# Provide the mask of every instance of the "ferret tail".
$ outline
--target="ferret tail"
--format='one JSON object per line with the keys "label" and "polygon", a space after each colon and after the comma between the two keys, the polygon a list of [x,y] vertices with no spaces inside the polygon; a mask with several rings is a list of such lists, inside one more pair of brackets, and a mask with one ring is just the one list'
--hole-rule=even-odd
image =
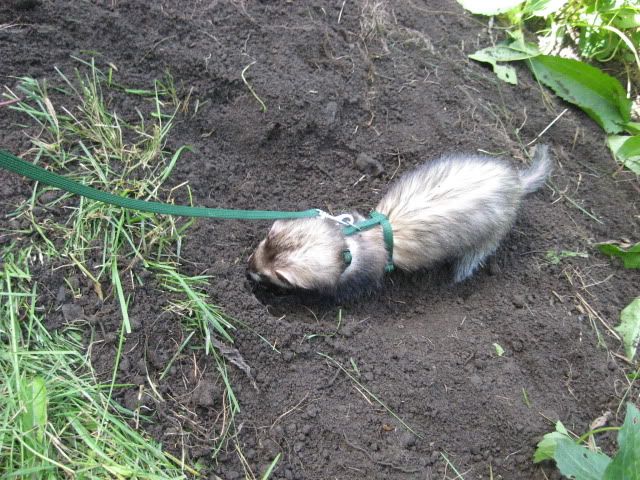
{"label": "ferret tail", "polygon": [[532,163],[528,169],[520,171],[519,174],[525,194],[533,193],[541,187],[552,172],[552,160],[550,154],[550,149],[548,145],[542,144],[538,144],[534,151]]}

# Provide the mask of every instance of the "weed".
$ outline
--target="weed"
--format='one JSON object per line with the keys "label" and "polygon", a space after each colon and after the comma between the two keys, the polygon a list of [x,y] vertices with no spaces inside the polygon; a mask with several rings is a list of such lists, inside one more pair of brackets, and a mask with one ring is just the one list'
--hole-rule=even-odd
{"label": "weed", "polygon": [[194,470],[164,454],[159,445],[136,432],[127,422],[132,413],[111,402],[109,393],[113,385],[102,385],[97,382],[89,358],[81,354],[81,338],[72,329],[61,332],[48,332],[44,326],[36,305],[37,287],[32,283],[29,268],[30,248],[17,253],[4,250],[0,286],[0,336],[7,347],[0,356],[0,468],[4,478],[48,479],[66,477],[89,478],[114,478],[133,477],[155,479],[186,478],[185,473],[198,474]]}
{"label": "weed", "polygon": [[[524,59],[538,81],[550,88],[560,97],[580,107],[609,134],[607,144],[618,162],[640,175],[640,124],[631,119],[631,86],[639,81],[640,55],[640,7],[633,0],[607,0],[600,2],[581,0],[567,0],[551,1],[525,0],[478,2],[471,0],[458,0],[464,7],[475,13],[486,15],[503,15],[509,25],[508,33],[512,41],[482,49],[469,56],[473,59],[491,64],[499,78],[513,84],[517,83],[515,68],[503,63]],[[606,74],[596,67],[574,59],[556,56],[567,41],[572,42],[582,57],[588,60],[606,61],[615,59],[623,64],[627,73],[627,89],[616,79]],[[525,27],[533,26],[538,36],[537,45],[525,41]],[[542,29],[539,24],[542,18],[544,23]]]}
{"label": "weed", "polygon": [[538,35],[538,43],[544,53],[557,52],[568,43],[572,44],[583,58],[606,62],[614,59],[627,63],[636,63],[640,68],[640,60],[638,56],[638,46],[640,42],[639,20],[640,8],[634,0],[608,0],[597,2],[582,0],[559,0],[555,1],[523,0],[478,2],[471,0],[458,0],[464,7],[474,13],[485,15],[502,15],[515,31],[522,31],[529,26],[535,28]]}
{"label": "weed", "polygon": [[[556,431],[546,434],[538,444],[534,457],[534,462],[553,459],[561,473],[566,476],[578,480],[602,480],[635,479],[640,468],[640,412],[632,403],[628,403],[626,417],[622,427],[604,427],[589,431],[574,441],[560,421],[556,423]],[[600,432],[618,430],[618,441],[619,449],[616,455],[612,458],[599,451],[587,448],[583,443]]]}

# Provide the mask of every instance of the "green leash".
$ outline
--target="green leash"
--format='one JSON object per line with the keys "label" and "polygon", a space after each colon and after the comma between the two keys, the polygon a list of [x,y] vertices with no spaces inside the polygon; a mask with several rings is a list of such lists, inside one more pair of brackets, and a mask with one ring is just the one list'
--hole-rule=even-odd
{"label": "green leash", "polygon": [[344,225],[343,233],[348,236],[381,224],[389,256],[386,272],[393,270],[392,256],[393,250],[393,235],[391,226],[386,216],[375,211],[371,213],[371,218],[355,225],[346,223],[318,209],[299,211],[239,210],[231,209],[196,207],[167,204],[153,201],[147,201],[120,196],[108,193],[80,183],[23,160],[5,151],[0,150],[0,167],[6,170],[56,188],[97,201],[127,209],[166,215],[190,217],[199,217],[219,219],[254,220],[271,220],[321,217],[335,220]]}
{"label": "green leash", "polygon": [[189,217],[199,217],[223,219],[254,220],[273,220],[317,217],[320,211],[315,209],[293,212],[277,211],[243,210],[182,206],[142,200],[119,196],[105,192],[96,189],[51,172],[43,168],[25,161],[7,152],[0,150],[0,167],[12,172],[29,178],[50,186],[100,202],[124,208],[153,213]]}

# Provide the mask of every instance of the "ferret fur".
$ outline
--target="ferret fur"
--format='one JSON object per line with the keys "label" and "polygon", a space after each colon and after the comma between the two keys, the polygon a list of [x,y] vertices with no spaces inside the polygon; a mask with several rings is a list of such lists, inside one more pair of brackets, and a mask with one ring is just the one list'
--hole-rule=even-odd
{"label": "ferret fur", "polygon": [[[406,174],[390,187],[375,209],[387,216],[392,227],[394,240],[393,261],[397,268],[407,271],[426,269],[445,261],[453,262],[454,282],[461,282],[470,276],[497,247],[513,225],[523,197],[539,189],[548,177],[552,168],[548,145],[539,145],[535,151],[532,165],[526,170],[517,170],[504,161],[490,157],[474,155],[448,155],[422,165]],[[349,236],[342,235],[342,226],[329,219],[311,218],[307,219],[277,221],[249,259],[249,276],[255,281],[289,289],[311,290],[326,295],[343,297],[374,290],[381,285],[387,260],[387,253],[381,228],[377,227]],[[347,266],[342,255],[345,250],[351,251],[352,261]],[[353,212],[356,222],[364,218]]]}

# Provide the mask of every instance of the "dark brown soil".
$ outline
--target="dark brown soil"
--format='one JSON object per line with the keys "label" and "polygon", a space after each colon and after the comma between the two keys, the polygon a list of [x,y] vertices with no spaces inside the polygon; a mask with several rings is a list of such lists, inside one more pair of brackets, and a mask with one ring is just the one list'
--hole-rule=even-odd
{"label": "dark brown soil", "polygon": [[[520,68],[518,87],[500,83],[486,67],[467,60],[467,55],[497,36],[452,0],[382,2],[356,1],[272,2],[197,0],[152,2],[119,0],[87,2],[7,0],[0,5],[0,83],[13,88],[17,77],[55,78],[54,66],[68,72],[78,64],[71,58],[93,52],[100,65],[114,64],[123,83],[146,89],[169,70],[184,93],[201,104],[197,115],[184,115],[172,133],[172,146],[193,145],[174,173],[173,182],[189,181],[196,204],[254,209],[370,209],[395,175],[444,152],[503,152],[517,163],[525,161],[521,145],[532,141],[566,106],[570,109],[542,138],[553,147],[558,164],[550,185],[528,199],[516,227],[490,265],[462,285],[450,286],[446,270],[416,275],[390,274],[381,293],[342,308],[342,320],[336,333],[338,307],[267,295],[256,297],[245,277],[246,258],[269,227],[267,223],[199,221],[190,231],[183,250],[185,272],[212,274],[211,299],[274,344],[277,352],[247,328],[236,332],[236,346],[256,376],[259,394],[241,370],[229,367],[242,412],[236,417],[236,436],[213,462],[210,451],[219,432],[222,390],[213,363],[201,350],[185,351],[162,381],[157,378],[184,338],[177,319],[161,314],[164,303],[152,281],[137,290],[130,310],[135,332],[128,338],[118,381],[137,384],[120,392],[118,400],[133,410],[152,378],[165,402],[145,401],[151,419],[143,428],[173,452],[227,480],[245,476],[233,443],[237,443],[257,476],[280,451],[283,455],[273,478],[325,479],[386,478],[455,478],[442,453],[467,478],[543,479],[555,476],[550,467],[532,465],[534,446],[557,418],[575,432],[585,432],[596,417],[617,408],[625,391],[621,360],[598,345],[593,321],[615,353],[621,349],[593,313],[608,324],[617,324],[619,311],[637,295],[639,276],[598,255],[592,244],[609,239],[640,238],[637,179],[617,168],[606,148],[602,131],[581,112],[550,97]],[[72,271],[44,266],[35,276],[54,299],[47,319],[52,328],[78,316],[91,317],[96,323],[93,359],[98,371],[110,373],[121,319],[115,301],[96,302],[88,287],[76,303],[62,286]],[[0,107],[0,146],[21,154],[30,145],[14,112]],[[28,181],[0,171],[1,213],[12,211],[30,189]],[[418,434],[412,434],[320,354],[326,354],[349,368],[356,364],[360,381]],[[385,169],[378,177],[363,173],[354,160],[364,153]],[[585,252],[590,255],[551,263],[545,256],[552,249]],[[242,69],[255,60],[246,77],[268,108],[264,113],[240,77]],[[505,348],[504,357],[496,356],[494,342]]]}

